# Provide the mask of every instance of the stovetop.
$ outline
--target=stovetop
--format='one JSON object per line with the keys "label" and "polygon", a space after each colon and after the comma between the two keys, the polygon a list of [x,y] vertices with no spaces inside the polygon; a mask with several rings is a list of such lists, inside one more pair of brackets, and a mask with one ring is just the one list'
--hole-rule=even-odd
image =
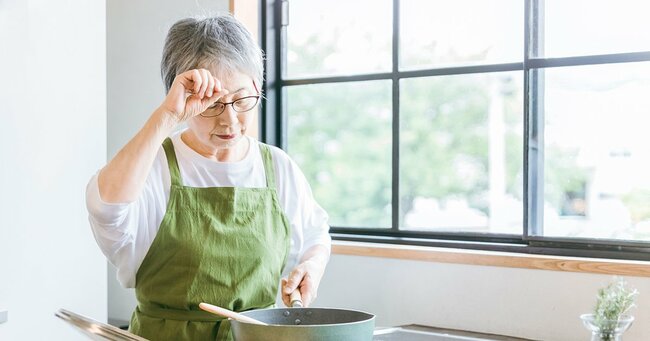
{"label": "stovetop", "polygon": [[[507,336],[472,332],[412,324],[403,326],[383,328],[375,328],[373,341],[461,341],[532,341],[532,340]],[[131,341],[140,340],[147,341],[142,338],[114,326],[105,324],[84,316],[62,309],[60,309],[55,315],[72,325],[95,340]]]}
{"label": "stovetop", "polygon": [[408,325],[399,327],[381,328],[375,329],[373,341],[394,341],[398,340],[403,341],[488,341],[532,341],[527,339],[513,337],[500,335],[488,334],[465,331],[432,327],[419,325]]}

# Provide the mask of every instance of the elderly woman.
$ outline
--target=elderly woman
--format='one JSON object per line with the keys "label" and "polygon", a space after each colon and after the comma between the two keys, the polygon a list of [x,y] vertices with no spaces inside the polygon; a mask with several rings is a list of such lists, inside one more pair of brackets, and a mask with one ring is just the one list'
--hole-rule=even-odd
{"label": "elderly woman", "polygon": [[[330,253],[327,215],[314,199],[307,181],[298,167],[282,150],[259,142],[246,134],[261,96],[262,53],[247,30],[230,15],[200,19],[184,19],[174,24],[167,35],[161,66],[167,95],[145,124],[114,158],[91,179],[87,188],[87,202],[92,230],[101,249],[118,270],[118,278],[124,287],[135,287],[138,304],[129,327],[132,332],[152,340],[231,340],[228,321],[198,309],[199,302],[206,302],[236,311],[272,307],[280,295],[287,306],[289,295],[298,288],[306,307],[314,299]],[[185,129],[175,133],[177,126],[187,124]]]}

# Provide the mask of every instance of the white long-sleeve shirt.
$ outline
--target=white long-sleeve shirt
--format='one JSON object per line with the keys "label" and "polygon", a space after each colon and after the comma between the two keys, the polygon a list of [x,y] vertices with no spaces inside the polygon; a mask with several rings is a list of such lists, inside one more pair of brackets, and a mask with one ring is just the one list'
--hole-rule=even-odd
{"label": "white long-sleeve shirt", "polygon": [[[166,155],[161,145],[141,193],[135,202],[114,204],[105,202],[100,198],[96,173],[89,181],[86,192],[86,200],[90,223],[96,240],[103,253],[117,269],[117,277],[122,286],[129,288],[134,287],[136,274],[156,235],[164,215],[169,197],[171,180]],[[296,265],[303,253],[311,247],[319,244],[331,249],[331,239],[329,235],[328,216],[314,199],[309,184],[301,171],[285,152],[278,148],[270,146],[275,172],[277,193],[280,204],[290,223],[291,245],[284,276]],[[243,160],[236,162],[215,162],[200,155],[186,145],[177,133],[171,137],[173,142],[183,184],[192,187],[266,187],[264,167],[258,141],[248,136],[250,148]]]}

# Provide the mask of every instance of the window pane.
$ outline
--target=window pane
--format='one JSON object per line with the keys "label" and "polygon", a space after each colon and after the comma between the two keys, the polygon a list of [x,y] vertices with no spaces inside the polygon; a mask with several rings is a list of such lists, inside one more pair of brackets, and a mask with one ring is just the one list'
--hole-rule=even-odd
{"label": "window pane", "polygon": [[402,69],[410,69],[449,66],[465,64],[515,62],[523,60],[523,16],[524,12],[523,1],[517,0],[488,1],[476,0],[433,1],[428,0],[402,0],[400,12],[400,65]]}
{"label": "window pane", "polygon": [[414,230],[437,230],[521,234],[523,217],[522,191],[523,185],[523,139],[522,72],[508,72],[471,75],[450,76],[402,80],[400,106],[400,228]]}
{"label": "window pane", "polygon": [[573,0],[569,1],[561,0],[545,0],[545,21],[543,31],[545,52],[540,51],[540,56],[555,57],[646,51],[650,50],[650,21],[648,17],[650,10],[650,2],[635,0]]}
{"label": "window pane", "polygon": [[310,183],[316,199],[329,213],[331,226],[360,227],[391,227],[391,142],[392,122],[390,81],[370,81],[349,83],[286,87],[288,102],[288,152],[301,168]]}
{"label": "window pane", "polygon": [[292,78],[301,78],[319,76],[328,76],[390,71],[392,67],[391,61],[392,27],[392,0],[357,0],[353,1],[333,0],[328,1],[312,0],[290,1],[289,25],[287,29],[287,77]]}
{"label": "window pane", "polygon": [[543,235],[550,236],[650,240],[650,135],[647,130],[650,125],[650,62],[555,68],[545,70],[545,102],[544,218]]}

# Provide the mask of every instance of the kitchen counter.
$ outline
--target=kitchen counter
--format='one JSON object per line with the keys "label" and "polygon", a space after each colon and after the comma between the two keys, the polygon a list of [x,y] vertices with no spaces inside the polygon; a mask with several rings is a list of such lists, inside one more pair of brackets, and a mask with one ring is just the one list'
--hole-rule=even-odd
{"label": "kitchen counter", "polygon": [[471,341],[531,341],[530,339],[526,339],[500,335],[487,334],[449,329],[418,325],[408,325],[399,327],[379,328],[375,330],[373,341],[452,341],[456,340]]}

